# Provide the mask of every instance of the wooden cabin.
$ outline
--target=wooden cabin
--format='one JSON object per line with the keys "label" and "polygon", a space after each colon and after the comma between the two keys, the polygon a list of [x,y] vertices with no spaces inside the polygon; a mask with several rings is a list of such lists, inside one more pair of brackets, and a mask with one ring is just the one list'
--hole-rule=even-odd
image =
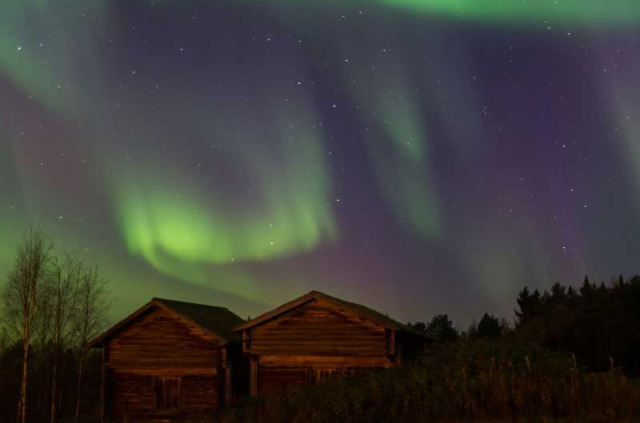
{"label": "wooden cabin", "polygon": [[183,418],[212,414],[230,401],[232,392],[232,364],[235,360],[233,346],[237,346],[236,355],[240,356],[240,337],[231,330],[244,320],[225,308],[155,298],[148,303],[89,343],[90,347],[103,348],[102,420],[117,422],[164,421],[178,421]]}
{"label": "wooden cabin", "polygon": [[235,331],[242,333],[242,351],[250,357],[250,392],[252,396],[268,394],[281,388],[320,381],[328,378],[362,371],[366,369],[400,366],[405,350],[418,348],[423,349],[430,340],[426,335],[364,306],[339,299],[320,292],[313,291],[236,327]]}

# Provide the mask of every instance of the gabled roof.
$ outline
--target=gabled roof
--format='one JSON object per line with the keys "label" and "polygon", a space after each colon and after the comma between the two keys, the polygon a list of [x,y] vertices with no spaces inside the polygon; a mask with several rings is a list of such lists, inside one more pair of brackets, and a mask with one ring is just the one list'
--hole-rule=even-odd
{"label": "gabled roof", "polygon": [[226,308],[179,301],[157,298],[153,298],[152,300],[121,321],[117,323],[105,332],[92,340],[88,343],[88,347],[95,347],[100,345],[105,340],[112,337],[127,326],[137,318],[153,308],[160,308],[168,312],[181,320],[199,327],[206,333],[217,339],[223,343],[240,340],[239,335],[233,332],[233,327],[245,321]]}
{"label": "gabled roof", "polygon": [[343,309],[347,310],[361,317],[393,331],[403,332],[427,339],[431,339],[425,333],[418,331],[387,316],[365,306],[340,299],[318,291],[312,291],[307,294],[291,301],[273,310],[263,314],[247,322],[239,324],[233,330],[237,332],[245,330],[277,317],[291,310],[315,300],[323,300]]}

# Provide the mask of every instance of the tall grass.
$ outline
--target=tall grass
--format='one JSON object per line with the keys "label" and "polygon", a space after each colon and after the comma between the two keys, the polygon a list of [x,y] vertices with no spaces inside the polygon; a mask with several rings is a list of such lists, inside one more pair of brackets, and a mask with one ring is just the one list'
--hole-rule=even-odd
{"label": "tall grass", "polygon": [[249,422],[272,423],[386,422],[505,421],[539,422],[556,420],[601,422],[632,421],[640,419],[640,392],[614,365],[605,373],[586,373],[581,370],[573,357],[535,349],[522,350],[500,343],[461,341],[404,368],[380,370],[344,379],[334,380],[321,384],[283,391],[268,397],[250,400],[239,407],[225,410],[216,421],[224,423]]}

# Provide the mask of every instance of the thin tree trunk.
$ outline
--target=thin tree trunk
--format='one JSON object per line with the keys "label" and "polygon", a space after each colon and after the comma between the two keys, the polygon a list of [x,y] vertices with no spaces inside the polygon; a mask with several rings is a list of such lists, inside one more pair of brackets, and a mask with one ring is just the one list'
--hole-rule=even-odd
{"label": "thin tree trunk", "polygon": [[58,357],[59,341],[56,340],[54,347],[54,352],[52,370],[51,398],[50,419],[50,423],[55,423],[56,407],[56,399],[57,377]]}
{"label": "thin tree trunk", "polygon": [[[36,326],[39,330],[39,346],[37,350],[40,356],[36,361],[39,361],[44,367],[47,363],[47,354],[45,353],[47,345],[47,335],[48,331],[45,327],[49,318],[49,317],[41,313],[36,319]],[[38,391],[35,406],[37,411],[46,410],[47,402],[47,395],[49,383],[48,377],[50,372],[46,371],[42,373],[42,382],[38,384]],[[40,313],[47,309],[46,306],[41,308]],[[33,366],[34,359],[32,359],[32,364]],[[42,416],[46,416],[45,412]],[[34,339],[34,346],[36,343]]]}
{"label": "thin tree trunk", "polygon": [[81,388],[83,372],[84,345],[80,350],[79,354],[78,375],[77,388],[76,405],[75,418],[76,422],[79,421],[80,412],[81,392]]}
{"label": "thin tree trunk", "polygon": [[23,343],[23,356],[22,377],[20,390],[20,394],[18,416],[18,423],[25,423],[26,417],[26,403],[27,381],[28,356],[29,352],[28,329],[25,328],[25,331]]}

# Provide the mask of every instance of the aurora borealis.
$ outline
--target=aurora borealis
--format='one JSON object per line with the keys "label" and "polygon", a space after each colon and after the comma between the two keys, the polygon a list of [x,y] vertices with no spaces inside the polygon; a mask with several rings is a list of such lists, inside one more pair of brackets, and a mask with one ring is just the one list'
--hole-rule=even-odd
{"label": "aurora borealis", "polygon": [[224,305],[243,315],[253,315],[312,289],[364,303],[404,320],[426,320],[438,313],[448,313],[462,326],[485,311],[511,318],[515,294],[525,285],[543,288],[557,280],[577,284],[587,273],[593,281],[639,272],[640,219],[640,5],[633,0],[599,1],[398,0],[303,2],[284,0],[223,2],[211,0],[7,0],[0,3],[0,273],[6,275],[18,237],[29,225],[40,224],[61,249],[77,252],[98,263],[113,285],[116,318],[154,296]]}

